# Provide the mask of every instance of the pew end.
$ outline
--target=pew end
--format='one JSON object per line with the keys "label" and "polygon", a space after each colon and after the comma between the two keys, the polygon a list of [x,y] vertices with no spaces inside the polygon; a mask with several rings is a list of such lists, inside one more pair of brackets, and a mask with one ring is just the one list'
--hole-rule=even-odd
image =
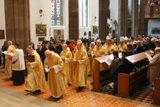
{"label": "pew end", "polygon": [[129,78],[128,74],[123,73],[119,73],[118,76],[118,96],[123,97],[129,98],[130,97],[129,94],[129,90],[128,92],[129,88]]}
{"label": "pew end", "polygon": [[160,106],[160,78],[158,78],[155,80],[155,84],[154,97],[154,102],[155,104],[159,104]]}

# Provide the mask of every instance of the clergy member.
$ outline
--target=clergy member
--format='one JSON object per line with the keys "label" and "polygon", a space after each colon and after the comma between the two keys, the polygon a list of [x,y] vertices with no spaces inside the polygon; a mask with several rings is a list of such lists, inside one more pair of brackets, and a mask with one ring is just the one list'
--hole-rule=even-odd
{"label": "clergy member", "polygon": [[5,69],[5,74],[10,75],[8,76],[12,76],[12,57],[15,50],[15,48],[12,44],[12,41],[8,41],[7,44],[8,46],[7,53],[5,53],[6,60]]}
{"label": "clergy member", "polygon": [[[46,88],[46,83],[45,78],[44,71],[43,67],[42,62],[39,55],[36,51],[31,48],[33,47],[29,45],[26,49],[26,50],[28,54],[27,69],[28,73],[25,84],[26,91],[32,92],[35,93],[39,93],[42,91],[40,90],[45,90]],[[30,58],[32,55],[32,59],[29,60],[29,56]]]}
{"label": "clergy member", "polygon": [[113,44],[112,45],[111,40],[109,36],[107,36],[106,39],[106,43],[104,45],[105,50],[106,48],[106,52],[108,55],[113,53],[113,52],[117,50]]}
{"label": "clergy member", "polygon": [[127,47],[125,43],[124,42],[124,37],[120,37],[120,44],[118,46],[118,51],[120,52],[128,50],[127,49]]}
{"label": "clergy member", "polygon": [[63,44],[62,47],[62,51],[60,55],[62,60],[63,60],[64,64],[62,71],[65,75],[65,78],[68,85],[71,85],[72,81],[71,83],[71,68],[70,63],[72,59],[72,54],[67,45],[68,44]]}
{"label": "clergy member", "polygon": [[[150,61],[148,71],[147,76],[151,83],[154,83],[156,78],[160,77],[160,72],[159,68],[160,64],[160,47],[156,47],[155,50],[155,54],[152,60]],[[154,90],[154,87],[151,89]]]}
{"label": "clergy member", "polygon": [[45,53],[46,59],[45,57],[44,66],[47,73],[48,71],[48,82],[51,93],[52,94],[50,98],[52,98],[56,101],[60,99],[64,93],[66,87],[64,77],[65,74],[62,71],[63,65],[64,65],[62,60],[60,56],[56,53],[52,51],[48,50],[46,50]]}
{"label": "clergy member", "polygon": [[22,49],[19,49],[19,44],[15,43],[15,45],[14,45],[16,49],[15,49],[12,60],[12,71],[13,69],[12,75],[13,85],[22,85],[24,82],[24,74],[25,66],[24,57],[24,53]]}
{"label": "clergy member", "polygon": [[85,87],[86,81],[87,71],[86,67],[87,69],[87,63],[88,57],[87,52],[82,46],[82,42],[78,41],[80,42],[77,42],[77,49],[74,55],[73,64],[74,62],[75,70],[75,79],[77,90],[78,91],[82,91]]}
{"label": "clergy member", "polygon": [[96,59],[94,58],[104,56],[106,55],[106,50],[102,45],[100,40],[97,40],[96,42],[96,46],[94,48],[92,52],[92,59],[93,57],[92,64],[92,70],[94,71],[98,69],[98,63]]}
{"label": "clergy member", "polygon": [[[88,52],[89,59],[90,63],[90,65],[92,65],[92,61],[93,59],[92,58],[91,53],[94,53],[92,52],[95,46],[95,43],[93,42],[91,42],[91,46]],[[92,67],[89,68],[91,68],[90,71],[89,76],[91,76],[93,72],[92,71]]]}

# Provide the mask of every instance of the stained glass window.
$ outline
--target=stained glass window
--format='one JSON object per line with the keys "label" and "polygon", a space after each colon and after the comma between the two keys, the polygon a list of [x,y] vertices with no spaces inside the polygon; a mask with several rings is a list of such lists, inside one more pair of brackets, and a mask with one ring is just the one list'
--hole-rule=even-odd
{"label": "stained glass window", "polygon": [[79,17],[80,24],[80,27],[88,27],[88,0],[79,0],[79,8],[80,10],[79,15],[80,19]]}
{"label": "stained glass window", "polygon": [[63,25],[63,12],[62,9],[63,11],[62,6],[63,8],[62,4],[62,0],[51,0],[51,24],[52,26],[57,25]]}

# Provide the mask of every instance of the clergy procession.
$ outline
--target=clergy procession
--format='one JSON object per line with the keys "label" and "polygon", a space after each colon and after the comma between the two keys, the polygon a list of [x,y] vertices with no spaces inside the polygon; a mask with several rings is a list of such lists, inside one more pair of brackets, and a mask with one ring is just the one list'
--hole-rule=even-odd
{"label": "clergy procession", "polygon": [[[160,39],[157,37],[143,37],[139,35],[136,38],[120,37],[120,40],[107,36],[105,41],[98,38],[95,40],[91,38],[87,39],[86,38],[82,38],[76,41],[72,40],[55,40],[53,39],[49,41],[45,40],[41,43],[37,44],[37,48],[32,41],[26,48],[26,50],[21,49],[21,46],[17,43],[12,43],[11,39],[10,41],[5,41],[2,47],[3,58],[3,62],[5,73],[13,82],[14,86],[25,84],[25,91],[32,94],[41,94],[42,91],[47,89],[47,85],[48,85],[51,93],[50,98],[56,101],[60,100],[63,96],[65,94],[65,90],[70,86],[74,86],[77,92],[82,92],[85,90],[88,79],[93,77],[93,72],[98,69],[98,63],[96,58],[109,55],[113,55],[113,59],[109,67],[110,71],[111,82],[107,85],[111,91],[112,94],[117,94],[117,85],[118,73],[122,71],[128,74],[136,69],[130,62],[125,59],[125,57],[143,52],[148,50],[152,50],[153,54],[151,61],[149,62],[149,66],[146,78],[152,83],[152,90],[154,90],[154,85],[155,79],[159,77],[160,75],[159,67],[160,63]],[[95,84],[93,80],[89,85]],[[121,57],[120,58],[119,53],[121,53]]]}

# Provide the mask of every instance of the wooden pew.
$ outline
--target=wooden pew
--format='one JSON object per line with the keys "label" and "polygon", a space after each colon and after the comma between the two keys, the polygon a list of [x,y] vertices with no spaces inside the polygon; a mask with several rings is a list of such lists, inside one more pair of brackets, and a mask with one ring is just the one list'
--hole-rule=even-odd
{"label": "wooden pew", "polygon": [[[93,91],[97,91],[97,92],[101,91],[101,87],[105,86],[106,85],[111,82],[110,73],[109,71],[110,69],[111,62],[114,58],[112,54],[111,55],[107,55],[102,57],[95,58],[98,63],[98,68],[95,70],[93,70]],[[122,55],[120,52],[119,55],[120,59],[122,56]]]}
{"label": "wooden pew", "polygon": [[107,58],[110,58],[112,60],[113,59],[113,55],[108,55],[106,56],[95,58],[98,64],[98,65],[96,70],[93,70],[93,91],[97,91],[97,92],[101,91],[101,86],[102,88],[105,84],[106,85],[111,82],[109,70],[109,66],[110,62],[107,62]]}
{"label": "wooden pew", "polygon": [[160,78],[158,78],[155,80],[155,84],[154,97],[154,103],[156,104],[160,104]]}
{"label": "wooden pew", "polygon": [[[140,68],[136,71],[136,72],[128,74],[124,73],[119,73],[118,76],[118,96],[124,97],[128,97],[130,96],[130,92],[137,86],[145,80],[146,78],[148,67],[148,65],[144,65]],[[131,62],[131,63],[135,65],[136,64],[140,62],[145,61],[147,58],[145,54],[146,53],[151,54],[151,51],[147,51],[137,54],[126,57],[127,60]]]}

